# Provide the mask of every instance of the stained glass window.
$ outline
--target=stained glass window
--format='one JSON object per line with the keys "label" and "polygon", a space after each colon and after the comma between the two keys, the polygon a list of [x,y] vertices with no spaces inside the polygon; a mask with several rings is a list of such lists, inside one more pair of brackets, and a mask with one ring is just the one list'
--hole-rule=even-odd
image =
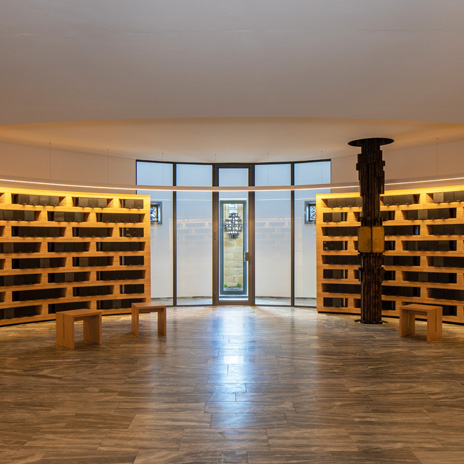
{"label": "stained glass window", "polygon": [[161,202],[152,202],[150,208],[150,221],[153,223],[162,223],[161,218],[162,220],[161,213]]}
{"label": "stained glass window", "polygon": [[305,224],[315,223],[316,219],[316,204],[312,202],[305,202]]}

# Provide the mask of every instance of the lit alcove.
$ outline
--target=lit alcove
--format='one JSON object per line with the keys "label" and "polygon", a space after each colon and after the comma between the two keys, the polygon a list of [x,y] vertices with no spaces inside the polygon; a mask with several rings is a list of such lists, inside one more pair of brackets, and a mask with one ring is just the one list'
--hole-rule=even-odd
{"label": "lit alcove", "polygon": [[[139,193],[150,193],[153,219],[151,229],[152,298],[173,305],[242,304],[316,307],[316,231],[314,218],[316,193],[328,192],[328,189],[292,191],[291,186],[330,184],[330,161],[272,163],[237,165],[221,165],[153,162],[137,161],[137,184],[142,186],[181,187],[188,190],[176,191],[139,190]],[[250,191],[249,187],[270,187],[264,191]],[[204,191],[213,186],[218,186],[220,192]],[[234,191],[220,190],[232,186]],[[285,188],[272,190],[276,185]]]}

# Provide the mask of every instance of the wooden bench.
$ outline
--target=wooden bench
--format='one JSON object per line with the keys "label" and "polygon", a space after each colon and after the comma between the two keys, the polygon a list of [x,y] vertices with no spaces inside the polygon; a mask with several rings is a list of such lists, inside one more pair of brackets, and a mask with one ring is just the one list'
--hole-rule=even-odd
{"label": "wooden bench", "polygon": [[415,333],[415,316],[426,316],[427,320],[427,341],[431,341],[442,337],[442,306],[435,306],[419,304],[407,304],[399,307],[399,313],[400,319],[399,323],[400,337]]}
{"label": "wooden bench", "polygon": [[56,344],[72,349],[74,348],[74,322],[82,320],[83,322],[83,339],[98,344],[102,344],[102,311],[85,309],[78,309],[76,310],[64,311],[56,313]]}
{"label": "wooden bench", "polygon": [[132,332],[137,338],[139,335],[139,314],[143,313],[158,312],[158,335],[166,335],[166,305],[161,304],[156,302],[145,302],[143,303],[133,303],[131,307],[132,327]]}

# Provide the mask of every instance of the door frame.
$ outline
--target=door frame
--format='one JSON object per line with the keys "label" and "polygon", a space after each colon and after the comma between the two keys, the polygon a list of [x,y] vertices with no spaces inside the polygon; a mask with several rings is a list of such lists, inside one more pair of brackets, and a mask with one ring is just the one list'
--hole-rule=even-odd
{"label": "door frame", "polygon": [[[212,267],[212,271],[213,305],[238,305],[255,306],[255,192],[248,192],[248,251],[249,255],[248,266],[248,299],[235,300],[229,299],[221,301],[219,297],[219,288],[220,284],[219,269],[220,239],[219,226],[219,192],[213,192],[212,210],[213,228],[213,247],[212,254],[213,258]],[[226,163],[222,164],[213,164],[213,186],[219,186],[219,169],[224,168],[248,168],[248,186],[254,186],[255,182],[254,169],[254,164],[238,163]]]}

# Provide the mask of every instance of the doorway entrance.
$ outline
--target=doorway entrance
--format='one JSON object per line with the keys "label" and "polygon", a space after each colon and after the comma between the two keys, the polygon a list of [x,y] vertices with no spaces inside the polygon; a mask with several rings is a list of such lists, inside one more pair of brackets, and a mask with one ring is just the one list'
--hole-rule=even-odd
{"label": "doorway entrance", "polygon": [[213,177],[214,186],[230,187],[234,190],[213,194],[213,304],[235,304],[254,305],[254,192],[240,191],[240,187],[247,187],[254,184],[253,170],[247,165],[216,165]]}

